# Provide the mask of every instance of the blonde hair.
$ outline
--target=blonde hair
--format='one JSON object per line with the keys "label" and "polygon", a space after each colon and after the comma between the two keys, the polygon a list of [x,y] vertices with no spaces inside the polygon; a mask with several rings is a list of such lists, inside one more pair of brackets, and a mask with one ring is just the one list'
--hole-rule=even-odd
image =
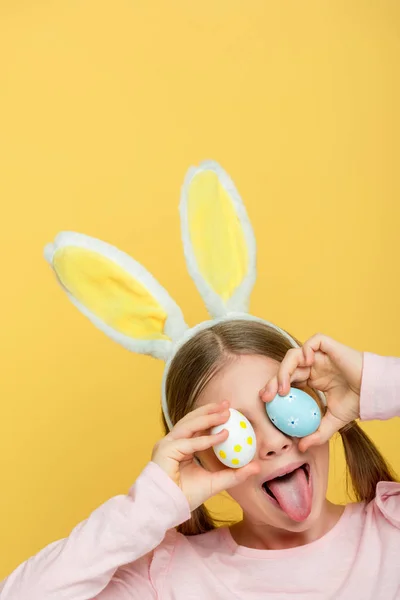
{"label": "blonde hair", "polygon": [[[166,395],[169,413],[172,423],[177,423],[182,417],[193,409],[200,394],[210,379],[229,361],[240,355],[247,354],[261,355],[281,362],[292,345],[283,335],[266,324],[255,321],[241,320],[232,320],[219,323],[199,332],[181,347],[171,363],[166,382]],[[352,422],[340,432],[343,443],[348,472],[357,501],[370,502],[375,496],[375,489],[378,481],[395,481],[391,471],[377,448],[356,422]],[[204,505],[193,511],[189,520],[178,529],[185,535],[195,535],[215,529],[216,523]],[[168,429],[164,418],[164,426],[167,433]],[[349,476],[346,486],[349,490]]]}

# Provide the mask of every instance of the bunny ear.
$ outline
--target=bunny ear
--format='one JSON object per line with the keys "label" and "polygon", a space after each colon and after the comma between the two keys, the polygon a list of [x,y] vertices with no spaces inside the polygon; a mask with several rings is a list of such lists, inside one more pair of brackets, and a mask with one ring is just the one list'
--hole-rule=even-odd
{"label": "bunny ear", "polygon": [[112,339],[131,351],[154,356],[165,360],[171,355],[173,343],[181,337],[187,328],[180,309],[164,289],[145,268],[121,251],[101,241],[76,233],[65,232],[58,235],[53,244],[48,245],[45,250],[45,257],[52,267],[60,283],[73,303],[93,324],[104,332]]}
{"label": "bunny ear", "polygon": [[250,295],[256,278],[256,246],[254,234],[243,203],[232,181],[226,172],[215,162],[204,162],[198,167],[189,169],[183,186],[180,209],[184,250],[189,272],[195,283],[212,317],[219,317],[232,312],[247,312]]}

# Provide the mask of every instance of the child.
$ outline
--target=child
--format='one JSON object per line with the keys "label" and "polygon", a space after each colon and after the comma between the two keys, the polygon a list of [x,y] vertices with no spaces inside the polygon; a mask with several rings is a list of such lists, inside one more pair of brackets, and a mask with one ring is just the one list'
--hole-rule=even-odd
{"label": "child", "polygon": [[[157,284],[113,248],[73,235],[59,240],[48,255],[58,277],[76,306],[112,337],[132,349],[168,358],[163,385],[163,408],[166,436],[155,446],[151,460],[127,494],[109,500],[73,530],[68,538],[54,543],[20,566],[0,587],[0,600],[77,600],[180,599],[315,598],[390,600],[400,597],[400,489],[377,449],[357,425],[355,419],[385,419],[400,415],[400,360],[359,353],[321,334],[310,339],[301,347],[285,330],[246,315],[245,308],[250,287],[249,264],[236,253],[235,260],[248,268],[238,286],[224,280],[231,293],[218,287],[218,277],[210,287],[216,294],[206,297],[214,319],[191,330],[182,329],[181,315]],[[316,433],[300,439],[282,433],[267,416],[264,403],[287,393],[292,382],[317,398],[325,414]],[[229,437],[226,429],[214,435],[209,430],[228,421],[230,407],[241,411],[253,426],[258,441],[255,458],[239,470],[223,467],[211,448]],[[351,478],[359,502],[342,508],[325,499],[329,465],[329,439],[337,430],[341,433]],[[216,528],[202,503],[221,490],[227,490],[243,509],[243,520],[233,526]],[[190,186],[197,177],[193,201],[204,200],[210,171],[218,176],[220,200],[226,191],[233,195],[232,184],[221,176],[220,167],[208,164],[192,173],[184,189],[187,206],[183,221],[199,214],[191,204]],[[191,245],[203,276],[210,264],[194,246],[199,239],[191,229]],[[235,296],[237,314],[217,315],[216,307],[227,306]],[[225,258],[244,248],[236,238],[235,247]],[[130,302],[123,301],[126,290],[130,293]],[[152,299],[142,300],[150,290]]]}

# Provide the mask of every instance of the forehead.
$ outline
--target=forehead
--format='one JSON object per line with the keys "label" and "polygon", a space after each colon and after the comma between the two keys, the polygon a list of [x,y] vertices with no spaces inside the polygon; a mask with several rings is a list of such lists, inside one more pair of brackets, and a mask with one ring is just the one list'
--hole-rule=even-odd
{"label": "forehead", "polygon": [[260,390],[265,386],[269,379],[277,373],[279,366],[278,362],[268,357],[257,355],[241,355],[229,360],[212,378],[207,384],[200,395],[198,400],[197,405],[201,406],[213,402],[219,403],[229,399],[233,408],[244,402],[248,402],[251,398],[258,399]]}

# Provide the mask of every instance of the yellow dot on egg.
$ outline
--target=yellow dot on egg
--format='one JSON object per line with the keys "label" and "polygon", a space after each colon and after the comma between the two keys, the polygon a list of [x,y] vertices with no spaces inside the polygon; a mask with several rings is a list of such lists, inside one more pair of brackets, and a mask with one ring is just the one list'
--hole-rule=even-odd
{"label": "yellow dot on egg", "polygon": [[226,459],[226,453],[222,450],[219,451],[219,455],[222,459]]}
{"label": "yellow dot on egg", "polygon": [[239,461],[240,463],[239,459],[235,458],[233,459],[231,460],[233,461],[231,461],[233,465],[239,465]]}
{"label": "yellow dot on egg", "polygon": [[234,451],[236,452],[240,452],[242,450],[242,446],[238,444],[234,446]]}
{"label": "yellow dot on egg", "polygon": [[247,427],[246,423],[244,421],[240,421],[240,427],[243,427],[241,428],[246,429]]}
{"label": "yellow dot on egg", "polygon": [[248,445],[252,445],[253,444],[253,440],[252,437],[248,437],[247,439],[247,443]]}

